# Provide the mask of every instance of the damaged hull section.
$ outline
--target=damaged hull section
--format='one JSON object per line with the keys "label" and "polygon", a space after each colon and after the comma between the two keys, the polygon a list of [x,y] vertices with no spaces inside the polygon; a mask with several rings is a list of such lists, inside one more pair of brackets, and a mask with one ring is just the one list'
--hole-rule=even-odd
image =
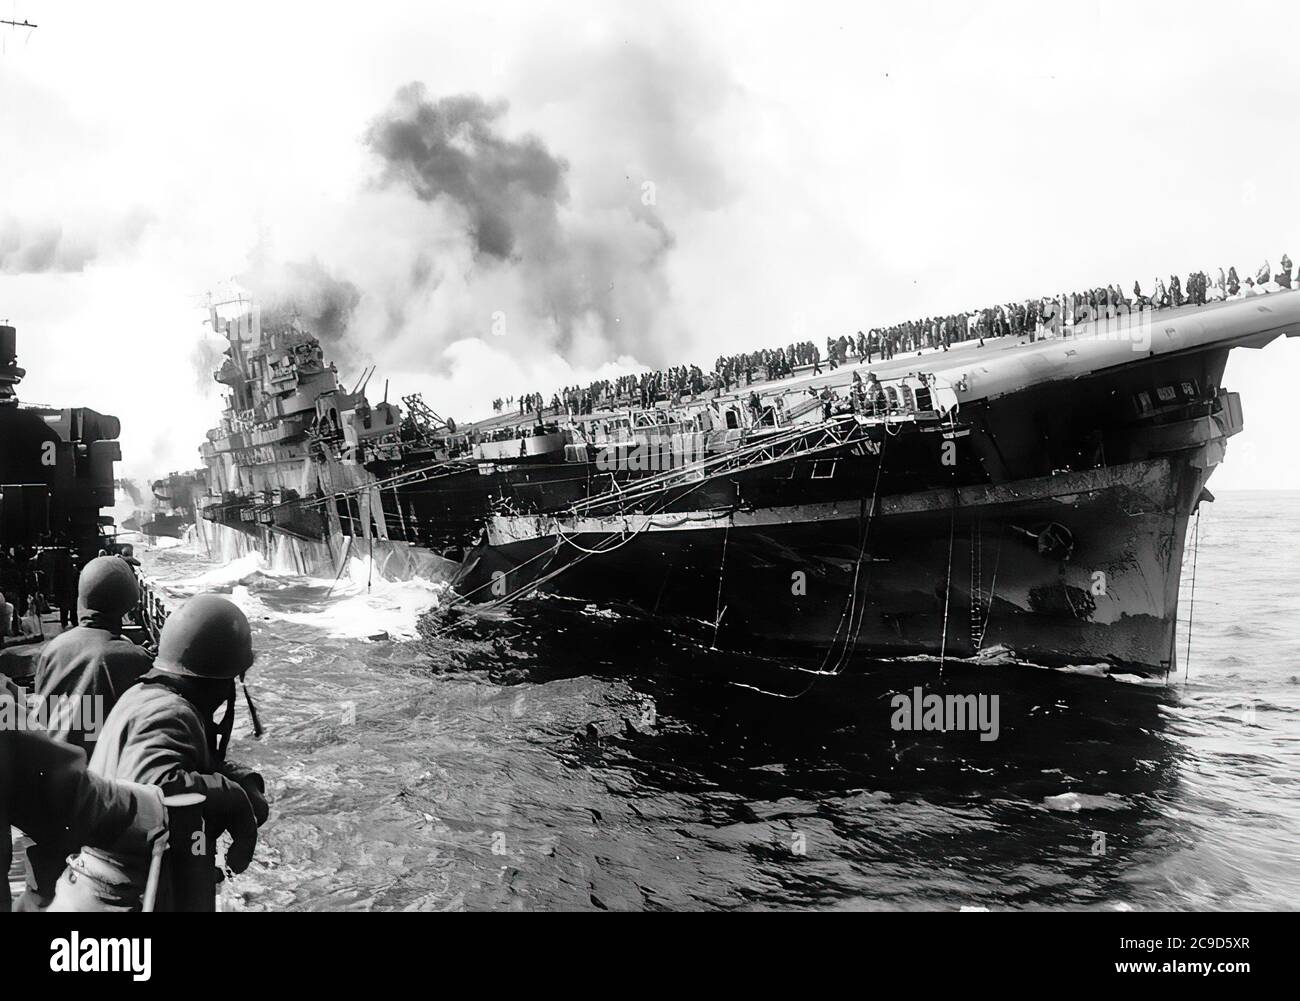
{"label": "damaged hull section", "polygon": [[1025,659],[1052,665],[1101,661],[1149,672],[1171,668],[1180,570],[1187,522],[1209,470],[1192,460],[1162,459],[996,485],[933,490],[852,502],[720,512],[704,511],[582,519],[496,516],[490,521],[488,542],[477,551],[456,582],[457,591],[505,596],[532,588],[600,603],[614,595],[649,614],[694,622],[721,647],[749,652],[822,650],[828,670],[852,659],[922,654],[963,657],[1003,645]]}

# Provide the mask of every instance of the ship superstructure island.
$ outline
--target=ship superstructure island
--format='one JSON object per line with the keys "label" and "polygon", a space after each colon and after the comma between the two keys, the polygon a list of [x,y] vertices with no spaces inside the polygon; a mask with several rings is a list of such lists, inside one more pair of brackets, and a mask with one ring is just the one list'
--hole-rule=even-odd
{"label": "ship superstructure island", "polygon": [[294,325],[264,330],[252,304],[211,320],[230,344],[217,380],[229,389],[228,409],[202,448],[208,492],[202,512],[205,529],[227,557],[254,549],[308,573],[333,576],[350,556],[370,558],[378,575],[449,579],[455,602],[466,608],[490,608],[545,594],[622,608],[705,634],[719,649],[813,657],[833,671],[858,658],[919,655],[967,657],[998,648],[1045,666],[1103,662],[1146,674],[1173,668],[1180,574],[1189,519],[1208,494],[1206,482],[1243,424],[1241,401],[1221,384],[1229,352],[1300,334],[1300,294],[1275,284],[1261,295],[1250,292],[1166,309],[1132,303],[1043,318],[1021,331],[839,364],[838,368],[761,366],[754,380],[700,391],[601,396],[595,405],[542,408],[458,426],[416,396],[370,404],[365,375],[347,390],[312,335]]}

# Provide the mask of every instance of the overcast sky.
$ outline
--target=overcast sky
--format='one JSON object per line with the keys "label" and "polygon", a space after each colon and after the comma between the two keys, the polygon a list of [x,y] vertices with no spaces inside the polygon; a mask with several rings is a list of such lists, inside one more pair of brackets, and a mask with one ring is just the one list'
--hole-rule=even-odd
{"label": "overcast sky", "polygon": [[[1300,17],[1294,5],[1067,3],[576,2],[111,4],[0,0],[0,16],[38,23],[36,31],[0,31],[0,315],[18,326],[24,400],[95,407],[123,418],[124,473],[145,476],[197,465],[196,447],[221,410],[200,306],[206,294],[309,275],[351,295],[335,349],[346,375],[378,363],[371,397],[421,390],[436,410],[464,419],[490,412],[490,399],[679,360],[710,364],[718,353],[825,337],[911,317],[1076,288],[1235,265],[1244,274],[1300,250],[1295,181],[1300,140]],[[1300,342],[1234,353],[1225,384],[1243,394],[1247,427],[1211,487],[1300,488],[1291,431]],[[459,94],[481,131],[468,192],[403,168],[408,123],[440,121]],[[490,227],[506,226],[506,249],[484,243]]]}

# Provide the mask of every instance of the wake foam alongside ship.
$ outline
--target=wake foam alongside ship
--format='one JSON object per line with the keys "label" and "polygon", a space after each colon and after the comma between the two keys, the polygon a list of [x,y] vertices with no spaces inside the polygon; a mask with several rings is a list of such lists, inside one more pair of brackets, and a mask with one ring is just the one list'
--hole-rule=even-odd
{"label": "wake foam alongside ship", "polygon": [[[201,547],[165,547],[158,551],[173,569],[163,577],[148,576],[148,583],[171,608],[195,594],[209,592],[226,593],[254,621],[275,621],[310,627],[333,639],[416,639],[421,615],[438,605],[447,593],[447,586],[418,578],[396,581],[376,576],[366,559],[351,559],[335,579],[301,575],[290,568],[272,566],[261,553],[251,552],[215,566]],[[176,573],[176,561],[192,557],[186,565],[196,573]]]}

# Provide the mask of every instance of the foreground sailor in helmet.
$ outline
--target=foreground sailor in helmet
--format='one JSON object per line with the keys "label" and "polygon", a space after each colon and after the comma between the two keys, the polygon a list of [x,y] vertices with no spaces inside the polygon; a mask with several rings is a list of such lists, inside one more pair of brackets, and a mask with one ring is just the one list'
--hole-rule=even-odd
{"label": "foreground sailor in helmet", "polygon": [[[187,845],[173,845],[170,867],[163,871],[158,910],[213,910],[215,906],[216,839],[227,829],[234,839],[226,855],[226,867],[240,873],[251,863],[259,827],[269,815],[261,776],[226,759],[234,714],[235,682],[250,668],[254,658],[248,620],[233,603],[215,594],[196,595],[171,616],[163,627],[153,668],[115,704],[96,743],[89,770],[102,778],[168,787],[169,794],[180,787],[206,795],[206,830]],[[59,882],[52,910],[135,910],[140,906],[150,863],[148,855],[85,849],[71,859]],[[178,879],[177,866],[184,860],[186,873]]]}
{"label": "foreground sailor in helmet", "polygon": [[[147,854],[165,829],[166,816],[161,788],[107,781],[88,772],[83,752],[42,734],[0,727],[0,871],[7,872],[12,858],[11,825],[31,837],[51,841],[70,836],[75,842],[132,854]],[[21,695],[0,675],[0,699],[12,707],[21,704]],[[10,911],[12,902],[7,889],[0,901],[0,912]]]}
{"label": "foreground sailor in helmet", "polygon": [[[51,706],[59,700],[83,700],[86,696],[100,701],[93,703],[106,716],[127,689],[152,667],[152,657],[143,648],[122,637],[122,621],[139,602],[139,586],[129,563],[116,556],[104,556],[91,560],[82,571],[78,585],[79,624],[48,642],[37,664],[35,695]],[[50,735],[90,752],[95,735],[84,727],[104,720],[80,720],[68,714],[54,726]]]}
{"label": "foreground sailor in helmet", "polygon": [[[37,663],[34,699],[46,708],[48,736],[90,753],[101,725],[123,693],[152,667],[152,657],[142,648],[122,637],[122,619],[138,603],[139,587],[129,564],[115,556],[101,556],[87,563],[78,582],[78,626],[53,638],[44,648]],[[36,842],[27,849],[28,892],[22,900],[22,909],[41,909],[49,904],[58,878],[63,871],[69,846],[63,839],[48,840],[28,832]]]}

